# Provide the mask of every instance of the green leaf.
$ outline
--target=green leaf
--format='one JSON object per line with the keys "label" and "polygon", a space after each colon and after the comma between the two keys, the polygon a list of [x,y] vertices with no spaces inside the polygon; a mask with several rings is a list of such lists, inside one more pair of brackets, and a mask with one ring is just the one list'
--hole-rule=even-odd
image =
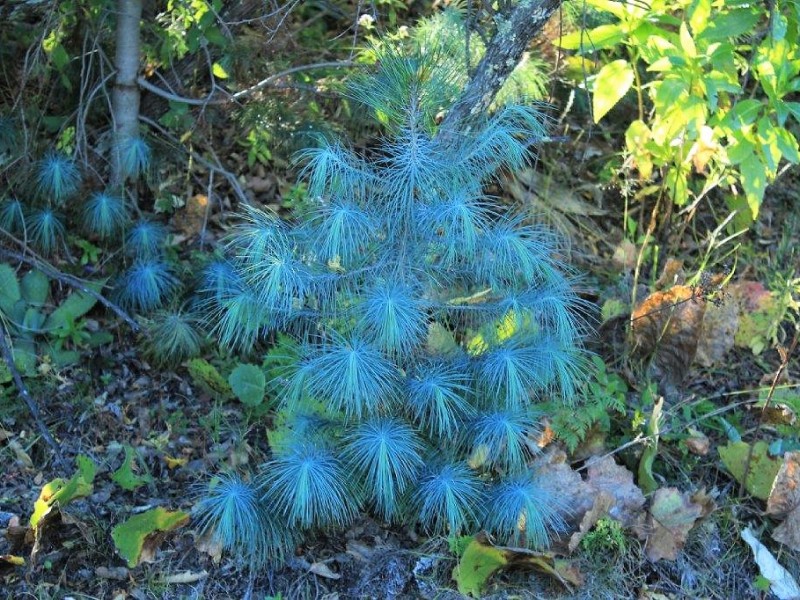
{"label": "green leaf", "polygon": [[20,283],[20,289],[21,295],[30,305],[41,306],[46,304],[50,289],[50,280],[40,271],[36,270],[32,270],[23,277]]}
{"label": "green leaf", "polygon": [[[770,457],[769,452],[769,444],[764,441],[756,442],[752,447],[752,455],[750,443],[740,442],[730,442],[725,446],[719,448],[719,452],[722,462],[734,478],[740,483],[744,482],[746,490],[753,496],[762,500],[768,500],[773,484],[781,465],[781,460]],[[749,454],[750,457],[746,481],[744,475]]]}
{"label": "green leaf", "polygon": [[183,511],[168,511],[161,506],[143,513],[135,515],[112,529],[112,538],[121,557],[126,560],[129,568],[135,567],[139,562],[146,541],[148,537],[158,532],[169,532],[182,526],[188,522],[190,515]]}
{"label": "green leaf", "polygon": [[254,407],[259,405],[263,402],[266,390],[266,381],[264,373],[262,369],[255,365],[249,364],[240,364],[233,371],[229,377],[228,381],[235,396],[244,404],[248,406]]}
{"label": "green leaf", "polygon": [[[92,296],[82,291],[75,291],[70,294],[48,317],[45,323],[45,329],[50,330],[60,329],[68,326],[76,321],[90,310],[98,301]],[[101,290],[105,280],[87,284],[88,288],[96,292]]]}
{"label": "green leaf", "polygon": [[654,461],[658,452],[659,435],[660,423],[664,399],[660,397],[655,404],[648,424],[647,433],[649,440],[649,444],[645,447],[640,460],[638,470],[638,485],[646,495],[655,492],[659,486],[653,475],[652,469]]}
{"label": "green leaf", "polygon": [[703,31],[700,37],[709,42],[725,42],[742,35],[752,32],[760,18],[760,13],[751,7],[746,7],[742,9],[733,10],[716,14]]}
{"label": "green leaf", "polygon": [[580,48],[585,52],[598,50],[613,47],[621,43],[627,37],[621,26],[616,24],[605,24],[588,31],[575,31],[563,36],[556,41],[556,45],[568,50],[577,50]]}
{"label": "green leaf", "polygon": [[787,160],[793,164],[800,162],[800,153],[798,153],[798,143],[793,134],[786,129],[782,128],[776,128],[777,142],[779,148],[782,154]]}
{"label": "green leaf", "polygon": [[453,570],[453,578],[457,583],[460,594],[469,595],[479,599],[486,582],[493,573],[505,566],[508,562],[505,552],[494,547],[482,544],[475,539],[467,545],[458,564]]}
{"label": "green leaf", "polygon": [[630,64],[625,60],[619,59],[604,66],[598,74],[594,82],[593,113],[595,123],[599,122],[619,101],[629,90],[634,80],[634,74]]}
{"label": "green leaf", "polygon": [[229,400],[233,395],[230,385],[213,365],[204,359],[196,358],[189,361],[187,365],[189,373],[193,383],[205,391],[212,397],[219,400]]}
{"label": "green leaf", "polygon": [[688,57],[693,59],[697,57],[697,51],[696,46],[685,22],[680,25],[679,35],[681,47]]}
{"label": "green leaf", "polygon": [[93,490],[93,482],[96,471],[96,466],[90,458],[80,454],[76,459],[78,470],[69,481],[59,478],[50,481],[43,487],[39,497],[34,506],[34,510],[30,520],[30,525],[34,530],[41,523],[43,518],[51,511],[54,506],[62,507],[76,499],[90,495]]}
{"label": "green leaf", "polygon": [[134,471],[134,465],[136,457],[134,450],[131,446],[126,445],[124,448],[125,452],[125,457],[123,463],[119,468],[112,476],[112,480],[125,490],[130,491],[152,482],[152,478],[149,474],[139,475]]}
{"label": "green leaf", "polygon": [[693,0],[687,12],[692,33],[696,36],[702,32],[707,27],[711,13],[711,0]]}
{"label": "green leaf", "polygon": [[767,167],[758,156],[754,155],[748,160],[743,161],[740,165],[741,182],[745,192],[748,206],[750,210],[752,219],[755,220],[758,216],[760,205],[763,199],[767,183],[766,179],[767,175]]}
{"label": "green leaf", "polygon": [[0,313],[7,315],[13,310],[14,306],[21,298],[20,286],[13,268],[9,264],[2,263],[0,266]]}

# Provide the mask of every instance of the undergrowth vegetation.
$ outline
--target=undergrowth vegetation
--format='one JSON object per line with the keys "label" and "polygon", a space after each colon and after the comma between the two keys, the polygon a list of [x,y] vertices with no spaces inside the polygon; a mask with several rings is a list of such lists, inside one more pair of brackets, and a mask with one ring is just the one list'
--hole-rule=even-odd
{"label": "undergrowth vegetation", "polygon": [[[556,258],[557,244],[550,232],[529,222],[523,213],[507,212],[484,193],[484,186],[502,169],[519,169],[531,160],[530,144],[546,135],[546,117],[537,106],[509,104],[475,120],[469,134],[437,131],[436,116],[459,92],[459,71],[446,54],[406,54],[384,49],[376,72],[354,79],[349,94],[382,120],[386,132],[367,156],[358,153],[341,140],[327,140],[300,153],[312,203],[302,218],[291,224],[253,208],[227,242],[228,269],[214,265],[206,292],[213,328],[225,345],[247,352],[268,332],[292,332],[292,341],[285,340],[267,354],[268,365],[289,351],[295,360],[283,362],[277,391],[278,411],[270,436],[273,455],[247,494],[240,486],[214,489],[197,507],[204,521],[216,520],[219,540],[253,560],[253,551],[231,534],[250,512],[269,511],[288,530],[344,526],[363,508],[390,522],[419,523],[427,532],[454,535],[485,528],[503,542],[543,548],[565,510],[554,498],[546,480],[530,470],[540,405],[545,398],[570,402],[588,364],[581,349],[584,309],[565,265]],[[282,538],[268,534],[271,558],[283,556]],[[224,496],[225,511],[207,499]],[[248,501],[255,492],[262,502]],[[263,536],[254,525],[252,536]]]}

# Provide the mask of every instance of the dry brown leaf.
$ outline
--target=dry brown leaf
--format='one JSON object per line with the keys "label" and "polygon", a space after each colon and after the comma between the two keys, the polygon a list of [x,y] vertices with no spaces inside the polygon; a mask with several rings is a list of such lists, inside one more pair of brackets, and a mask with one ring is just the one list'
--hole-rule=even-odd
{"label": "dry brown leaf", "polygon": [[784,517],[783,521],[772,533],[773,539],[788,546],[793,550],[800,551],[800,451],[786,453],[779,471],[767,501],[767,514],[778,517]]}
{"label": "dry brown leaf", "polygon": [[668,258],[662,270],[662,272],[655,284],[657,289],[661,289],[678,284],[683,284],[685,280],[685,274],[683,270],[684,263],[683,260],[672,258]]}
{"label": "dry brown leaf", "polygon": [[714,130],[710,127],[705,125],[701,127],[699,139],[691,146],[687,159],[691,159],[697,173],[702,173],[710,160],[721,148],[720,144],[714,137]]}
{"label": "dry brown leaf", "polygon": [[204,570],[203,571],[197,572],[186,571],[184,572],[166,576],[162,581],[168,584],[187,584],[194,583],[208,577],[208,572]]}
{"label": "dry brown leaf", "polygon": [[316,562],[311,564],[308,571],[324,578],[333,580],[337,580],[341,578],[341,574],[335,572],[331,570],[325,562]]}
{"label": "dry brown leaf", "polygon": [[611,456],[607,456],[589,463],[587,471],[587,484],[595,490],[595,494],[603,492],[609,495],[613,499],[613,503],[608,512],[609,516],[622,523],[626,528],[635,524],[645,502],[645,498],[642,492],[633,482],[633,474],[626,468],[616,464]]}
{"label": "dry brown leaf", "polygon": [[209,209],[209,198],[203,194],[198,194],[189,198],[183,208],[175,212],[173,219],[173,225],[188,238],[198,235],[203,229]]}
{"label": "dry brown leaf", "polygon": [[628,240],[623,240],[615,248],[612,257],[612,262],[615,267],[621,271],[632,270],[636,265],[638,253],[635,244]]}
{"label": "dry brown leaf", "polygon": [[223,550],[221,541],[217,539],[210,533],[206,533],[205,535],[200,536],[195,539],[195,547],[199,552],[204,553],[210,556],[214,564],[219,564]]}
{"label": "dry brown leaf", "polygon": [[676,488],[661,488],[655,492],[649,512],[643,530],[638,533],[646,540],[646,554],[651,561],[665,560],[675,560],[679,552],[685,544],[688,534],[698,519],[708,514],[714,507],[713,500],[704,492],[699,492],[692,495],[682,493]]}
{"label": "dry brown leaf", "polygon": [[568,548],[571,553],[576,549],[583,538],[596,524],[600,519],[608,515],[609,510],[613,504],[614,499],[608,494],[601,491],[595,498],[593,507],[584,514],[579,526],[579,530],[572,535],[569,541]]}
{"label": "dry brown leaf", "polygon": [[126,581],[129,577],[129,570],[124,567],[110,567],[100,566],[95,569],[95,574],[98,578],[111,580]]}
{"label": "dry brown leaf", "polygon": [[537,462],[538,474],[546,480],[555,497],[562,498],[568,506],[566,511],[569,524],[573,524],[577,527],[584,514],[592,508],[596,491],[583,480],[581,476],[568,465],[566,461],[567,455],[561,450],[554,448],[542,456]]}
{"label": "dry brown leaf", "polygon": [[632,315],[632,324],[636,353],[644,357],[655,354],[655,364],[663,375],[674,384],[679,383],[687,373],[687,366],[694,362],[706,307],[706,302],[696,298],[693,289],[687,286],[677,285],[666,291],[653,293],[636,308]]}
{"label": "dry brown leaf", "polygon": [[690,452],[701,457],[707,455],[710,449],[710,440],[705,434],[691,427],[688,429],[690,436],[684,440],[684,442]]}
{"label": "dry brown leaf", "polygon": [[707,303],[697,347],[695,359],[698,364],[707,367],[719,364],[723,361],[724,357],[734,346],[736,332],[739,326],[739,308],[735,302],[723,302],[719,304]]}

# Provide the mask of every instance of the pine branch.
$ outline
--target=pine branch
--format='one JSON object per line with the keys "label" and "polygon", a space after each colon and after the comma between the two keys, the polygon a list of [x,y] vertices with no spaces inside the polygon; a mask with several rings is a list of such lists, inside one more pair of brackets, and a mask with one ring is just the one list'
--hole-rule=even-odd
{"label": "pine branch", "polygon": [[531,39],[541,30],[555,10],[562,4],[562,0],[520,0],[510,14],[498,24],[497,30],[487,46],[485,54],[475,70],[474,75],[459,99],[448,112],[439,130],[439,137],[447,139],[455,134],[468,132],[472,121],[478,116],[486,113],[503,84],[518,64]]}

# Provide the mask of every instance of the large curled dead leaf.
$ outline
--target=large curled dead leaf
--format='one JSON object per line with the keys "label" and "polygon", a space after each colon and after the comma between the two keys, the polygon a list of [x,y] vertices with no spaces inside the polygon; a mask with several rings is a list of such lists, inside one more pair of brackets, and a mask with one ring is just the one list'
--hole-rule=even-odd
{"label": "large curled dead leaf", "polygon": [[787,452],[784,456],[783,461],[773,484],[767,503],[767,514],[783,519],[783,521],[772,533],[772,538],[786,545],[795,551],[800,551],[800,452]]}
{"label": "large curled dead leaf", "polygon": [[713,500],[703,490],[694,494],[682,493],[676,488],[661,488],[655,492],[648,514],[643,526],[638,531],[640,538],[646,540],[646,554],[651,561],[675,560],[686,541],[689,532],[697,521],[711,512],[715,506]]}
{"label": "large curled dead leaf", "polygon": [[633,473],[624,467],[616,464],[612,457],[608,456],[590,462],[587,471],[587,482],[597,493],[604,492],[613,498],[613,503],[609,510],[609,516],[620,522],[626,527],[630,527],[635,524],[645,503],[645,498],[642,490],[633,483]]}
{"label": "large curled dead leaf", "polygon": [[152,562],[156,550],[162,534],[178,528],[187,523],[189,519],[189,514],[182,511],[167,511],[162,506],[133,516],[112,529],[112,538],[121,557],[125,559],[130,569],[142,562]]}
{"label": "large curled dead leaf", "polygon": [[457,584],[460,593],[480,598],[483,590],[490,577],[499,570],[505,568],[531,568],[549,575],[557,580],[569,590],[582,584],[582,577],[576,566],[569,561],[557,558],[554,554],[547,552],[537,552],[529,550],[494,546],[481,537],[471,539],[466,546],[457,565],[454,569],[452,575]]}
{"label": "large curled dead leaf", "polygon": [[661,374],[674,384],[679,383],[687,373],[686,366],[694,361],[706,306],[704,301],[696,297],[695,289],[682,285],[677,285],[666,291],[653,293],[636,307],[632,315],[632,324],[636,354],[643,357],[653,356],[655,364]]}

